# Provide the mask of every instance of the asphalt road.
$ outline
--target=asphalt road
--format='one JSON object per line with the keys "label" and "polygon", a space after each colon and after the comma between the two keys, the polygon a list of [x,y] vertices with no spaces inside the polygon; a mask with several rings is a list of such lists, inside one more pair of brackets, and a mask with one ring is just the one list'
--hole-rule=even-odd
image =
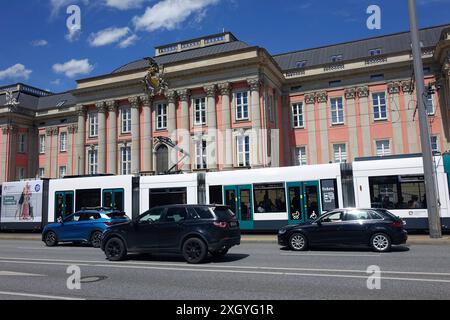
{"label": "asphalt road", "polygon": [[[397,247],[390,253],[380,254],[365,250],[319,250],[297,253],[283,250],[273,243],[245,243],[232,249],[226,257],[220,260],[210,260],[201,265],[187,265],[180,256],[143,255],[130,257],[127,261],[115,263],[107,261],[101,250],[82,246],[62,246],[48,249],[40,241],[24,241],[0,240],[0,300],[13,299],[102,299],[201,300],[240,300],[244,299],[269,300],[300,299],[308,300],[323,299],[447,299],[450,295],[450,245],[416,245]],[[80,267],[82,280],[80,290],[69,290],[67,286],[67,268],[72,265]],[[367,286],[368,277],[367,268],[374,265],[381,269],[380,289],[369,290]]]}

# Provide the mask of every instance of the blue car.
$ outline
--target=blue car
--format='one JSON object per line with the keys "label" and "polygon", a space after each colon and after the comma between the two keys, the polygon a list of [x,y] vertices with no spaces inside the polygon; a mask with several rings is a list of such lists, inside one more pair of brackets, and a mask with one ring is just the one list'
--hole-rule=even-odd
{"label": "blue car", "polygon": [[53,223],[46,225],[42,233],[42,241],[49,247],[55,246],[60,242],[77,242],[88,243],[97,248],[100,247],[101,243],[102,234],[109,226],[130,221],[130,220],[125,213],[119,211],[105,210],[83,210],[75,213],[56,223]]}

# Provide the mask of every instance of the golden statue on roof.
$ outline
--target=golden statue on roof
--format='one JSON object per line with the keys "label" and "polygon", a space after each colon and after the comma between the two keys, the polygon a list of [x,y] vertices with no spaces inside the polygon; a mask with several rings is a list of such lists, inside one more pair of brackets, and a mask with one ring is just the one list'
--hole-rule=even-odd
{"label": "golden statue on roof", "polygon": [[149,64],[146,75],[142,81],[144,85],[144,90],[151,98],[157,95],[164,94],[168,88],[168,84],[164,78],[164,67],[158,65],[154,59],[148,57],[144,58]]}

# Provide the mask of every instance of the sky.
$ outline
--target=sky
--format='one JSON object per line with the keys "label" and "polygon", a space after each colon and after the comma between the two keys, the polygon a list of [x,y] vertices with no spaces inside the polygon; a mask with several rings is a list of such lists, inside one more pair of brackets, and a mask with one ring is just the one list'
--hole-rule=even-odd
{"label": "sky", "polygon": [[[205,0],[0,0],[1,15],[0,20],[0,86],[20,82],[57,93],[75,89],[77,80],[107,74],[127,63],[154,55],[156,46],[222,32],[223,30],[230,31],[241,41],[267,49],[272,54],[277,54],[409,30],[407,0]],[[450,0],[417,0],[419,26],[422,28],[450,23]],[[366,22],[370,15],[366,11],[370,5],[377,5],[381,10],[381,29],[368,29]],[[78,6],[80,20],[74,18],[72,5]]]}

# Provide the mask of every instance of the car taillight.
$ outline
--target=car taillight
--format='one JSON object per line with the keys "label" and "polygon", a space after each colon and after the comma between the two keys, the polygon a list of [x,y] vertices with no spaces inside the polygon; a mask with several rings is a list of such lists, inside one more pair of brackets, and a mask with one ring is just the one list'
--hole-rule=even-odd
{"label": "car taillight", "polygon": [[402,228],[403,226],[404,225],[402,220],[396,220],[398,221],[394,221],[392,224],[392,227],[397,228]]}
{"label": "car taillight", "polygon": [[111,226],[114,224],[112,222],[103,222],[106,224],[104,225]]}
{"label": "car taillight", "polygon": [[228,227],[228,223],[226,222],[214,222],[214,225],[217,227],[222,228],[226,228]]}

